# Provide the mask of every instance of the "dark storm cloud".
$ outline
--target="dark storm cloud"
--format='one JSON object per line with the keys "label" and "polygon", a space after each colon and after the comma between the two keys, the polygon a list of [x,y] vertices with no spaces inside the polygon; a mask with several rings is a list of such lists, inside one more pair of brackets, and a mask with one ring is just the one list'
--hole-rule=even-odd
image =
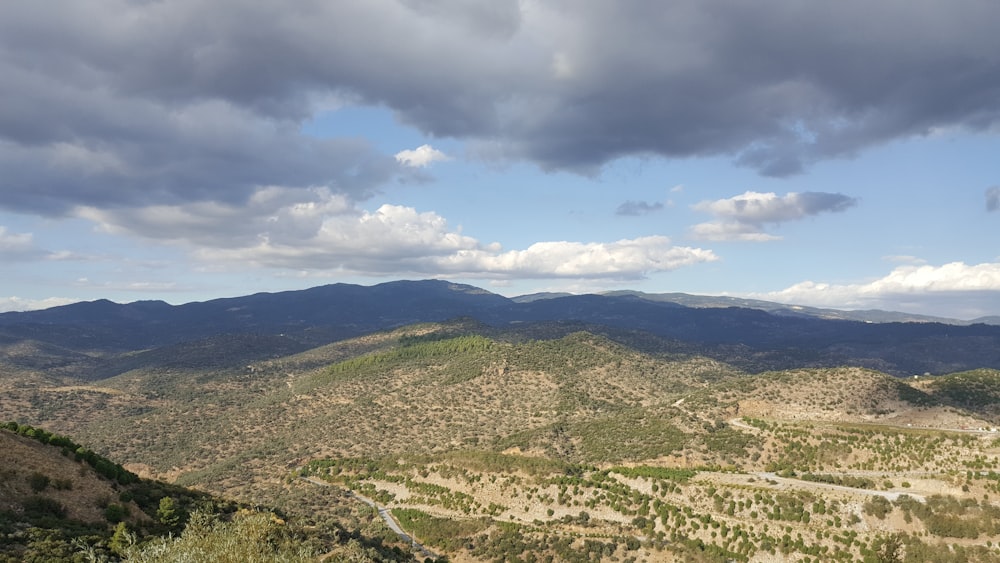
{"label": "dark storm cloud", "polygon": [[639,216],[662,210],[665,205],[661,202],[650,203],[643,201],[630,201],[623,202],[616,210],[616,215],[625,216]]}
{"label": "dark storm cloud", "polygon": [[675,157],[728,155],[766,175],[791,175],[821,159],[850,156],[874,144],[951,127],[992,132],[1000,122],[1000,5],[992,0],[937,3],[847,1],[821,4],[774,0],[749,3],[732,0],[621,1],[405,0],[250,2],[242,0],[146,2],[122,0],[50,1],[0,4],[0,206],[39,213],[61,213],[77,205],[124,206],[192,200],[241,201],[259,185],[324,186],[359,199],[405,171],[390,157],[355,139],[321,141],[300,135],[300,125],[323,109],[341,103],[383,106],[426,134],[471,140],[480,156],[531,160],[543,168],[593,173],[609,160],[628,155]]}
{"label": "dark storm cloud", "polygon": [[575,25],[566,45],[566,84],[557,84],[559,103],[537,120],[522,120],[533,128],[520,132],[512,150],[554,167],[588,166],[621,155],[640,153],[680,156],[731,153],[742,163],[772,176],[796,173],[815,160],[850,155],[870,145],[905,136],[925,134],[937,126],[957,125],[979,130],[996,126],[1000,113],[1000,37],[992,30],[1000,5],[988,2],[961,2],[957,4],[841,2],[821,5],[786,1],[728,2],[596,2],[589,8],[566,10]]}

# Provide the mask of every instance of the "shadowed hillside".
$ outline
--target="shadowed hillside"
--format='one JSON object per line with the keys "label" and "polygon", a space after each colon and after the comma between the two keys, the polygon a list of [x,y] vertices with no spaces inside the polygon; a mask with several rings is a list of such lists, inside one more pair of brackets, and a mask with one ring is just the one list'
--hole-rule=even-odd
{"label": "shadowed hillside", "polygon": [[[0,314],[0,369],[10,373],[37,370],[88,380],[109,377],[140,365],[136,354],[157,349],[169,354],[174,344],[216,349],[203,357],[203,362],[222,352],[242,353],[247,362],[306,350],[332,342],[412,324],[468,318],[500,330],[529,324],[576,323],[604,330],[638,331],[701,348],[700,353],[756,370],[853,365],[902,376],[928,372],[935,374],[981,368],[1000,368],[1000,327],[982,324],[963,326],[926,322],[863,322],[827,318],[827,314],[788,314],[787,308],[770,309],[743,307],[686,307],[660,297],[625,292],[609,295],[560,296],[542,299],[513,300],[470,286],[440,281],[390,282],[370,287],[341,284],[270,294],[266,293],[173,306],[160,302],[139,302],[123,305],[105,301],[81,303],[39,311]],[[190,349],[174,354],[178,359],[197,351]],[[217,340],[224,335],[233,339],[229,345]]]}

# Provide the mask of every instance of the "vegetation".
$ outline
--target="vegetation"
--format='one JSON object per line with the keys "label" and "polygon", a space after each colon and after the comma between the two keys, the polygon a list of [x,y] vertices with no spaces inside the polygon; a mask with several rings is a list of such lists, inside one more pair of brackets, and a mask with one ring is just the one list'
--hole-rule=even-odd
{"label": "vegetation", "polygon": [[[136,477],[123,485],[117,471],[113,480],[97,469],[114,463],[100,456],[75,456],[67,451],[68,438],[53,439],[47,431],[9,423],[0,430],[0,450],[28,467],[44,467],[48,473],[8,466],[11,458],[0,458],[0,562],[169,561],[313,561],[318,553],[342,553],[349,559],[359,561],[411,560],[401,547],[386,544],[382,538],[364,534],[378,518],[371,514],[354,521],[354,531],[344,528],[342,523],[320,530],[287,520],[274,511],[255,509],[200,492]],[[69,487],[57,485],[66,481],[77,484]],[[44,445],[31,447],[34,440]],[[103,461],[94,467],[91,460]]]}
{"label": "vegetation", "polygon": [[[246,561],[377,560],[410,561],[426,557],[390,530],[371,504],[384,509],[417,541],[439,555],[486,561],[746,561],[779,558],[798,561],[1000,561],[1000,516],[990,500],[1000,493],[1000,441],[992,430],[996,372],[986,370],[904,381],[870,369],[809,367],[752,373],[734,367],[770,363],[738,348],[682,346],[637,333],[581,331],[582,326],[550,324],[498,330],[464,322],[409,326],[238,365],[225,357],[212,359],[212,343],[182,361],[147,364],[91,385],[68,385],[56,378],[13,390],[3,408],[32,424],[8,423],[3,428],[50,451],[69,466],[0,466],[0,491],[17,491],[13,505],[0,496],[0,545],[5,560],[84,560],[179,561],[197,557]],[[80,471],[102,481],[101,494],[79,501],[93,486]],[[88,447],[39,428],[43,424],[91,443]],[[170,479],[173,484],[138,478],[136,473]]]}
{"label": "vegetation", "polygon": [[[18,434],[61,449],[64,455],[72,454],[78,461],[84,461],[100,474],[123,485],[138,482],[138,476],[106,458],[86,448],[75,443],[67,437],[54,434],[45,430],[12,421],[5,423],[2,427]],[[36,473],[32,477],[32,488],[38,492],[48,486],[49,481],[46,476]]]}
{"label": "vegetation", "polygon": [[221,520],[217,516],[200,512],[194,514],[181,535],[176,537],[162,537],[140,544],[132,543],[132,539],[126,539],[127,546],[121,550],[123,558],[127,561],[137,563],[159,563],[197,561],[208,561],[228,563],[292,563],[313,561],[317,555],[306,542],[301,541],[272,513],[238,513],[229,520]]}

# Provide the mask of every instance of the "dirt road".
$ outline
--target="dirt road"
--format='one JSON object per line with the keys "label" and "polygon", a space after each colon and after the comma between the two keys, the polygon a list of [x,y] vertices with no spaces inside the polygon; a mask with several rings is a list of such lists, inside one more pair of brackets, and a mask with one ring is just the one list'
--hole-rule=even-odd
{"label": "dirt road", "polygon": [[754,474],[762,479],[774,481],[792,488],[803,489],[837,491],[870,496],[880,496],[890,501],[894,501],[898,500],[900,496],[907,496],[917,501],[923,503],[927,501],[924,495],[906,492],[882,491],[868,489],[864,489],[826,483],[789,478],[780,477],[771,472],[759,472]]}
{"label": "dirt road", "polygon": [[[438,555],[423,545],[416,541],[414,537],[406,533],[391,514],[389,508],[383,506],[379,506],[373,500],[368,498],[353,491],[347,490],[348,494],[352,497],[376,509],[378,514],[389,528],[403,541],[410,544],[413,549],[423,556],[437,559]],[[314,485],[328,487],[332,485],[322,480],[310,477],[302,477],[300,478]]]}

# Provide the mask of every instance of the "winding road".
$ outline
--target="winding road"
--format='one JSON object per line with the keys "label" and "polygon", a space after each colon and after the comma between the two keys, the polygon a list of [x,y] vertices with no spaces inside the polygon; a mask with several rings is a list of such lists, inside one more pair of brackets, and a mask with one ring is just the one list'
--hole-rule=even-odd
{"label": "winding road", "polygon": [[[386,507],[379,507],[373,500],[368,498],[353,491],[347,490],[347,494],[352,497],[377,510],[378,515],[382,518],[386,525],[403,541],[411,545],[414,551],[418,552],[421,556],[437,559],[439,556],[425,546],[416,541],[414,537],[404,531],[399,524],[391,514],[390,510]],[[330,487],[331,484],[316,478],[308,477],[299,477],[303,480],[317,486]]]}

